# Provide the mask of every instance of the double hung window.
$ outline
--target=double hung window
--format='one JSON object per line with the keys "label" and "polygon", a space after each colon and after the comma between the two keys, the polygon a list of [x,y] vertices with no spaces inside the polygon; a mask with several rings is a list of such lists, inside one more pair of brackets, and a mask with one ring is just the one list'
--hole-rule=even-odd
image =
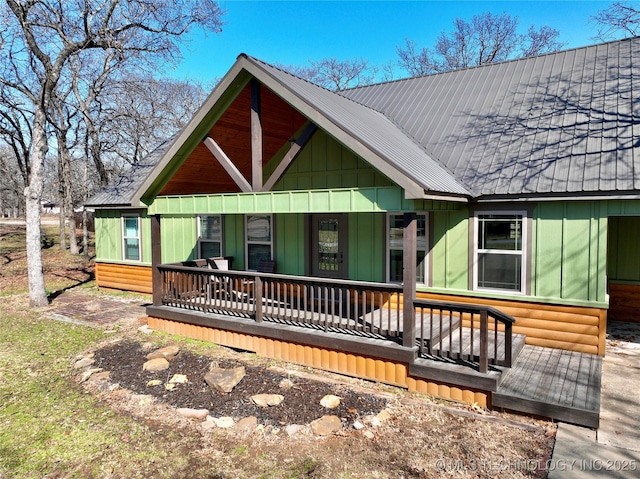
{"label": "double hung window", "polygon": [[133,261],[141,261],[140,232],[140,217],[137,215],[126,215],[122,217],[122,239],[123,259]]}
{"label": "double hung window", "polygon": [[260,261],[273,259],[273,219],[271,215],[248,215],[246,218],[246,256],[247,260],[246,265],[246,270],[257,270]]}
{"label": "double hung window", "polygon": [[223,236],[222,229],[222,217],[219,215],[204,215],[198,217],[198,253],[200,258],[213,258],[222,256],[222,240]]}
{"label": "double hung window", "polygon": [[524,293],[525,264],[524,255],[525,247],[524,243],[526,223],[526,215],[522,213],[484,213],[476,215],[476,229],[477,235],[474,276],[476,289],[501,290],[520,293]]}

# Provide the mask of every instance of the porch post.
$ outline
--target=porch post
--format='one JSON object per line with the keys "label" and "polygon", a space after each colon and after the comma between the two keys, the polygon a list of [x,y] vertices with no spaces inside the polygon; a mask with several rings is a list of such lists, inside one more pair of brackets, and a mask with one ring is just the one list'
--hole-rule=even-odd
{"label": "porch post", "polygon": [[255,192],[262,191],[263,187],[262,169],[263,157],[263,140],[261,116],[261,107],[260,84],[255,78],[251,82],[251,145],[252,167],[252,190]]}
{"label": "porch post", "polygon": [[152,290],[153,306],[161,306],[162,290],[162,278],[161,273],[158,267],[161,263],[161,240],[160,215],[151,215],[151,251],[152,273]]}
{"label": "porch post", "polygon": [[415,347],[416,335],[416,331],[414,302],[416,289],[417,235],[417,222],[415,213],[412,212],[404,214],[403,219],[403,346],[408,347]]}

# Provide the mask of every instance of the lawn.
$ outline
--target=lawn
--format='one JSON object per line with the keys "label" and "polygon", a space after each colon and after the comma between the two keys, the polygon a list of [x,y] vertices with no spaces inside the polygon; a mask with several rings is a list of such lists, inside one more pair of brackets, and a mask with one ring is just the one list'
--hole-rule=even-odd
{"label": "lawn", "polygon": [[[53,320],[50,307],[32,311],[28,306],[23,232],[21,228],[0,226],[2,268],[0,279],[0,478],[270,478],[296,478],[315,477],[338,478],[545,477],[545,471],[534,467],[550,458],[555,428],[551,423],[536,419],[475,410],[385,386],[330,376],[373,392],[382,391],[395,397],[390,406],[391,418],[378,428],[359,431],[347,427],[339,434],[323,438],[307,434],[288,436],[283,426],[241,435],[225,428],[204,433],[197,420],[177,420],[170,407],[146,411],[134,403],[136,397],[122,390],[90,390],[78,381],[79,372],[72,367],[77,358],[85,352],[126,338],[140,341],[175,342],[196,353],[229,357],[243,353],[157,333],[143,337],[135,325],[92,327]],[[58,249],[54,230],[46,230],[44,255],[46,283],[54,302],[58,294],[87,294],[100,298],[107,294],[96,291],[92,279],[93,264]],[[280,363],[280,367],[325,377],[325,373]],[[272,365],[255,358],[256,364]],[[138,407],[138,413],[132,413],[132,405]]]}

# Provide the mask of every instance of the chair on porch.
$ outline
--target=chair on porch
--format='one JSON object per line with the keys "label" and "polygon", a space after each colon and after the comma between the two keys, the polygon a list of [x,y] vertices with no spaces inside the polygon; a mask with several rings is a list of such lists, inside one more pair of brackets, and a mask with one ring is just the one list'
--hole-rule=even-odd
{"label": "chair on porch", "polygon": [[[228,299],[230,290],[228,282],[231,281],[227,278],[223,278],[215,276],[209,276],[209,283],[207,287],[207,297],[209,302],[213,299],[224,300]],[[222,257],[216,257],[212,258],[207,258],[205,267],[216,270],[225,271],[229,271],[229,259]]]}

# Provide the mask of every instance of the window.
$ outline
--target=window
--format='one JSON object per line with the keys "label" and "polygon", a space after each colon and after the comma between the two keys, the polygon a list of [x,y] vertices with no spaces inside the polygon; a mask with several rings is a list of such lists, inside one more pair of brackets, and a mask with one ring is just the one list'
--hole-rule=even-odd
{"label": "window", "polygon": [[271,260],[273,257],[272,251],[273,245],[273,227],[271,215],[250,215],[246,217],[246,255],[247,259],[246,270],[257,270],[260,260]]}
{"label": "window", "polygon": [[141,259],[140,236],[140,217],[131,215],[129,216],[122,216],[122,227],[123,249],[123,260],[140,261]]}
{"label": "window", "polygon": [[518,213],[489,213],[476,215],[477,242],[474,275],[476,289],[483,289],[499,290],[524,293],[524,244],[526,215]]}
{"label": "window", "polygon": [[[403,214],[388,214],[388,231],[387,240],[388,282],[403,282]],[[427,263],[426,259],[427,249],[427,229],[426,214],[416,214],[417,228],[417,261],[416,282],[419,284],[426,284],[427,272]]]}
{"label": "window", "polygon": [[222,248],[222,217],[219,215],[198,216],[198,250],[199,258],[210,258],[221,257],[223,253]]}

